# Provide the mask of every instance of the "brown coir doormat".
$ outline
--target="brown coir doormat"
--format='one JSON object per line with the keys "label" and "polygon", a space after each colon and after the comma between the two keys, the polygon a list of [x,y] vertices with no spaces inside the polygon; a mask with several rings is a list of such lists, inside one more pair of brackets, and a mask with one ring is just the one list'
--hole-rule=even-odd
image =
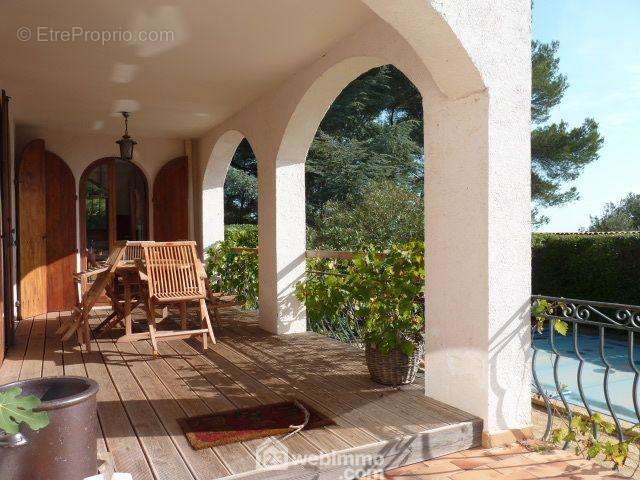
{"label": "brown coir doormat", "polygon": [[[185,418],[178,420],[191,446],[196,450],[249,440],[284,434],[294,431],[290,426],[304,424],[305,414],[295,402],[291,401],[262,405],[254,407],[227,411],[216,414]],[[307,430],[335,424],[332,420],[303,402],[298,401],[309,411],[309,420],[305,428]]]}

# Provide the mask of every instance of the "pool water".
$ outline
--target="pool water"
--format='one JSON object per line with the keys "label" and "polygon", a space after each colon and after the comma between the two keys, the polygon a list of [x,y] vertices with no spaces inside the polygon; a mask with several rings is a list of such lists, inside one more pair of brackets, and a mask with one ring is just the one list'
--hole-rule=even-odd
{"label": "pool water", "polygon": [[[640,421],[634,409],[632,388],[635,374],[629,363],[626,335],[613,334],[609,329],[605,334],[605,355],[612,367],[609,374],[609,395],[614,412],[622,419],[635,423]],[[600,340],[598,334],[580,333],[578,338],[580,352],[585,360],[582,372],[582,385],[587,402],[592,410],[609,414],[604,395],[604,380],[605,366],[600,357]],[[577,376],[579,361],[575,353],[573,343],[573,335],[570,331],[565,337],[556,333],[554,337],[556,346],[561,356],[558,366],[558,378],[566,400],[572,404],[584,406],[578,389]],[[541,334],[535,334],[533,341],[538,350],[535,367],[539,382],[549,397],[559,399],[553,376],[553,363],[555,356],[551,349],[548,332]],[[636,364],[640,369],[640,346],[635,346],[634,351]],[[636,335],[635,341],[639,342],[640,338]]]}

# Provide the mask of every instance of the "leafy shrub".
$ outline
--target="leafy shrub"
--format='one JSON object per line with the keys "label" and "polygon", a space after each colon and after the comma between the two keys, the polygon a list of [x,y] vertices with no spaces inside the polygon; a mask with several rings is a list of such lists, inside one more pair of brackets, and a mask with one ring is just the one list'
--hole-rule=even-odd
{"label": "leafy shrub", "polygon": [[401,245],[395,245],[381,253],[371,247],[354,257],[352,261],[324,260],[309,262],[309,279],[296,285],[296,293],[299,299],[306,303],[308,317],[312,331],[315,325],[328,320],[335,325],[345,325],[354,330],[361,329],[365,340],[381,349],[385,354],[396,347],[408,354],[412,353],[417,343],[421,341],[424,328],[424,245],[420,242],[413,242]]}
{"label": "leafy shrub", "polygon": [[367,185],[360,194],[351,194],[343,198],[331,200],[325,203],[319,211],[311,215],[315,221],[314,233],[308,236],[309,244],[315,248],[343,250],[361,250],[368,245],[376,245],[378,249],[389,248],[391,245],[423,240],[424,236],[424,215],[423,200],[420,194],[404,186],[398,185],[392,181],[381,181]]}
{"label": "leafy shrub", "polygon": [[258,248],[258,226],[253,224],[233,224],[225,227],[225,242],[227,242],[235,247],[254,248]]}
{"label": "leafy shrub", "polygon": [[225,228],[225,241],[216,243],[207,249],[206,270],[214,289],[227,293],[236,294],[239,302],[247,309],[254,309],[258,307],[258,255],[252,251],[240,252],[234,251],[234,248],[256,248],[258,241],[258,231],[256,225],[233,225]]}
{"label": "leafy shrub", "polygon": [[640,232],[599,235],[574,234],[566,235],[539,233],[533,235],[532,250],[532,292],[536,294],[610,302],[633,304],[640,304]]}

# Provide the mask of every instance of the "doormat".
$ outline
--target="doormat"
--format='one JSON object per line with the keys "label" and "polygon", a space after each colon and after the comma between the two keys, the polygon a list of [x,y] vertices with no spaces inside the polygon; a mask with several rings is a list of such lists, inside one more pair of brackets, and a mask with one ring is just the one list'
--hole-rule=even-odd
{"label": "doormat", "polygon": [[[179,419],[180,424],[189,442],[194,449],[199,450],[206,448],[289,433],[295,430],[292,426],[302,425],[305,421],[305,412],[297,405],[295,400],[227,411],[216,414]],[[336,424],[333,420],[304,403],[297,400],[308,410],[309,418],[305,430]]]}

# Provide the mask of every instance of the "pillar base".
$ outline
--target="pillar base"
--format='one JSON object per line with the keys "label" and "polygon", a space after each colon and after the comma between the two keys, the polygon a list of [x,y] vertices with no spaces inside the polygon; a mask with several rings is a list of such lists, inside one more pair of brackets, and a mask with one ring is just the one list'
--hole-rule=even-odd
{"label": "pillar base", "polygon": [[533,438],[533,427],[525,427],[518,429],[512,429],[500,431],[492,433],[486,432],[486,431],[482,433],[482,448],[491,448],[511,444],[518,441],[527,440]]}

